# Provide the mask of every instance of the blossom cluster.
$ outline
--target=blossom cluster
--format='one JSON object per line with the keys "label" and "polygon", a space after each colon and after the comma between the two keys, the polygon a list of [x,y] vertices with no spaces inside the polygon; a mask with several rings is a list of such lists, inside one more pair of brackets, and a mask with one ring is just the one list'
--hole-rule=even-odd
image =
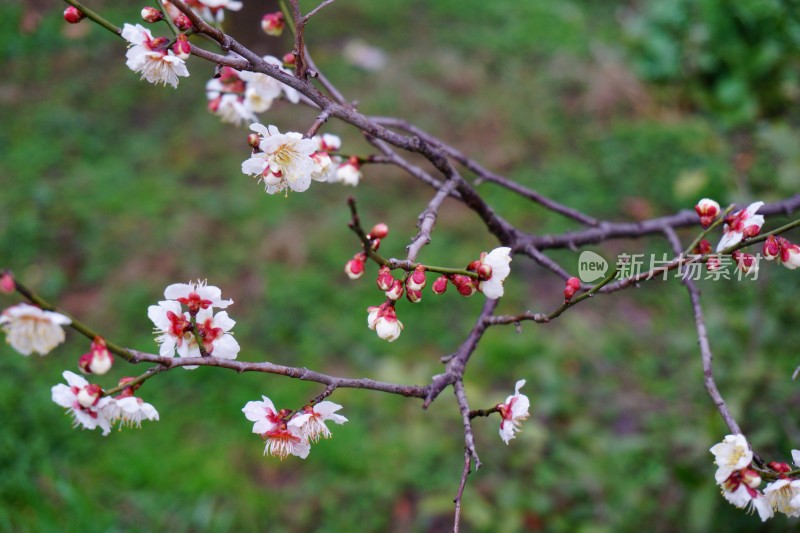
{"label": "blossom cluster", "polygon": [[[777,479],[766,485],[762,492],[756,489],[762,484],[761,474],[752,468],[753,453],[745,437],[740,434],[726,436],[723,441],[713,446],[709,451],[715,456],[715,463],[718,467],[714,477],[721,488],[723,497],[736,507],[758,512],[762,522],[774,516],[775,511],[791,517],[800,517],[800,479],[794,476],[792,467],[785,463],[771,462],[767,465]],[[800,466],[800,450],[792,450],[792,456],[795,466]]]}
{"label": "blossom cluster", "polygon": [[250,143],[254,149],[251,157],[242,163],[242,173],[256,177],[264,183],[266,193],[273,194],[289,190],[300,192],[307,190],[312,180],[322,182],[340,182],[347,185],[357,186],[361,176],[358,158],[352,157],[342,164],[340,157],[334,154],[341,146],[341,141],[338,136],[327,134],[304,139],[301,133],[293,132],[282,133],[274,126],[266,127],[255,122],[249,128],[256,133]]}
{"label": "blossom cluster", "polygon": [[[268,111],[276,99],[283,97],[288,101],[295,104],[299,102],[300,96],[296,90],[263,73],[236,70],[230,67],[221,67],[218,76],[207,82],[206,89],[209,110],[220,117],[222,121],[238,125],[258,121],[256,114]],[[263,56],[264,61],[287,73],[282,61],[272,56]]]}
{"label": "blossom cluster", "polygon": [[262,401],[249,401],[242,410],[246,418],[254,423],[252,432],[260,435],[265,442],[265,453],[283,459],[290,455],[306,458],[310,451],[311,442],[317,443],[320,438],[331,438],[331,433],[325,423],[328,419],[340,425],[347,422],[347,418],[335,413],[343,407],[330,401],[322,401],[313,405],[307,405],[295,412],[285,409],[277,410],[271,400],[267,396],[262,396]]}
{"label": "blossom cluster", "polygon": [[140,427],[143,420],[158,420],[159,416],[157,411],[152,405],[133,395],[135,386],[126,386],[132,378],[125,378],[120,381],[120,386],[126,388],[116,397],[107,396],[99,385],[89,383],[82,377],[70,371],[64,371],[63,376],[67,384],[58,384],[52,387],[52,401],[58,405],[67,409],[68,413],[73,417],[75,427],[81,426],[85,429],[93,430],[99,427],[105,437],[109,434],[112,426],[118,424],[119,426]]}
{"label": "blossom cluster", "polygon": [[[148,316],[155,326],[156,341],[160,346],[159,354],[164,357],[174,357],[176,353],[181,357],[199,357],[206,354],[225,359],[235,359],[240,349],[239,344],[233,336],[231,330],[235,324],[226,311],[214,312],[214,308],[224,309],[233,304],[233,300],[223,300],[219,287],[207,285],[205,281],[198,281],[193,283],[183,284],[172,284],[165,289],[164,300],[148,308]],[[183,366],[189,370],[197,366]]]}
{"label": "blossom cluster", "polygon": [[[397,319],[396,304],[404,295],[409,302],[416,303],[422,301],[422,291],[427,285],[426,272],[432,268],[419,263],[400,280],[392,275],[390,267],[386,265],[380,267],[376,280],[377,287],[384,292],[386,299],[381,305],[368,307],[368,327],[376,332],[380,338],[391,342],[397,339],[403,329],[403,324]],[[510,247],[499,247],[488,253],[482,253],[479,259],[472,262],[465,268],[466,272],[474,272],[475,276],[456,273],[443,274],[434,281],[431,289],[434,294],[441,295],[446,291],[448,283],[452,283],[461,296],[470,296],[479,290],[489,299],[498,299],[504,295],[504,282],[510,273],[511,251]],[[344,272],[352,280],[361,278],[364,274],[368,253],[364,251],[356,254],[345,264]],[[382,240],[388,235],[388,226],[382,222],[374,226],[366,236],[372,251],[378,251]]]}

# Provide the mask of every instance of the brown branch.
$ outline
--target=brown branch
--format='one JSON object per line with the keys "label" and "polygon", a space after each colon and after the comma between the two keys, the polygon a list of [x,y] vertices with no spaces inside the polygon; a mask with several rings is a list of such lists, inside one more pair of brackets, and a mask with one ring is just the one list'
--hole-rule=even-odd
{"label": "brown branch", "polygon": [[437,218],[439,209],[444,200],[448,197],[451,191],[455,188],[456,180],[449,180],[441,187],[437,193],[431,200],[424,211],[419,215],[418,222],[419,233],[413,238],[411,244],[407,246],[407,261],[414,262],[421,248],[430,242],[432,230]]}
{"label": "brown branch", "polygon": [[329,5],[335,2],[337,0],[325,0],[320,3],[317,7],[312,10],[303,17],[303,25],[311,18],[317,14],[323,9]]}
{"label": "brown branch", "polygon": [[453,500],[455,504],[454,527],[454,532],[458,533],[459,529],[462,499],[468,476],[471,471],[471,466],[474,462],[475,470],[479,469],[482,465],[475,448],[474,439],[471,423],[470,411],[462,379],[458,378],[453,384],[454,390],[462,417],[462,421],[464,428],[465,450],[465,463],[456,497]]}
{"label": "brown branch", "polygon": [[[727,406],[715,383],[712,366],[713,354],[711,350],[700,299],[700,292],[695,282],[690,277],[686,276],[682,280],[689,293],[695,319],[695,323],[701,355],[705,387],[726,424],[733,434],[742,434],[741,430]],[[676,234],[672,228],[668,226],[663,230],[676,254],[682,252],[681,244]]]}

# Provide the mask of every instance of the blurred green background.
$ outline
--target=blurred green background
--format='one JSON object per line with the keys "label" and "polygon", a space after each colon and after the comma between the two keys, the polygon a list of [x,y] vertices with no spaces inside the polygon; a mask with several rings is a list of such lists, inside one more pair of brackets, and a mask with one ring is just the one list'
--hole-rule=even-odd
{"label": "blurred green background", "polygon": [[[451,293],[397,309],[406,330],[396,343],[384,343],[366,328],[366,307],[383,301],[369,278],[351,283],[341,271],[358,246],[347,226],[346,196],[356,195],[366,224],[385,220],[392,231],[382,250],[399,257],[431,192],[392,168],[366,167],[360,188],[315,184],[307,193],[270,197],[238,168],[248,154],[244,130],[221,123],[205,110],[204,86],[214,69],[194,58],[177,91],[140,82],[124,65],[124,43],[97,26],[63,24],[61,4],[30,0],[0,3],[0,117],[0,265],[12,268],[22,280],[119,343],[155,352],[147,309],[170,283],[205,277],[237,303],[230,309],[243,360],[267,360],[342,375],[425,385],[470,328],[483,298],[462,299]],[[307,40],[319,65],[363,113],[401,116],[441,136],[489,167],[570,205],[607,219],[634,220],[675,212],[706,195],[723,202],[777,199],[796,193],[800,184],[800,123],[797,110],[800,27],[796,2],[773,0],[680,0],[618,1],[340,0],[308,25]],[[50,398],[50,389],[88,348],[88,341],[70,332],[67,343],[46,357],[23,358],[3,344],[0,353],[0,531],[446,531],[452,528],[452,504],[462,467],[463,437],[455,401],[448,390],[425,412],[418,401],[364,391],[340,390],[332,397],[350,420],[303,460],[263,458],[263,445],[239,409],[265,393],[279,406],[295,408],[322,391],[321,386],[268,375],[238,375],[214,368],[161,374],[139,392],[159,409],[162,421],[109,435],[77,431]],[[720,498],[709,448],[727,433],[705,390],[686,290],[673,279],[587,302],[551,324],[491,329],[470,362],[465,385],[474,409],[504,401],[517,379],[526,378],[532,417],[507,448],[498,438],[496,418],[475,420],[476,442],[485,468],[470,477],[465,496],[464,530],[484,532],[787,531],[798,523],[780,515],[765,525]],[[701,282],[719,386],[754,446],[768,459],[789,460],[791,447],[800,447],[800,395],[790,377],[798,359],[798,274],[767,264],[756,281]],[[462,265],[495,246],[471,212],[447,202],[431,243],[419,259],[434,264]],[[499,312],[548,311],[558,306],[563,283],[524,258],[516,258]],[[487,183],[478,188],[502,214],[525,230],[544,234],[576,227]],[[291,48],[287,35],[277,41],[259,36],[258,20],[269,7],[247,0],[245,11],[228,17],[229,28],[262,53],[281,54]],[[355,37],[384,51],[388,66],[372,73],[342,60],[342,51]],[[314,111],[278,104],[262,118],[284,130],[306,130]],[[604,255],[667,251],[662,241],[645,239],[592,248]],[[118,24],[137,21],[141,5],[100,0],[90,3]],[[334,121],[323,130],[342,135],[347,153],[371,153],[357,133]],[[145,370],[119,362],[101,386]],[[556,251],[550,255],[574,272],[577,252]]]}

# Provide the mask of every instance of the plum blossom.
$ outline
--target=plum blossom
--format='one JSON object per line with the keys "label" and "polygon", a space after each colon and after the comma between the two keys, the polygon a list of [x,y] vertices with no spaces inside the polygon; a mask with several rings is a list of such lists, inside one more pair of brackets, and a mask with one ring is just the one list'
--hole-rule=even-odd
{"label": "plum blossom", "polygon": [[111,368],[114,362],[113,357],[109,351],[103,338],[98,336],[92,341],[89,352],[80,357],[78,366],[83,373],[101,375],[106,374]]}
{"label": "plum blossom", "polygon": [[99,385],[90,384],[82,377],[70,371],[64,371],[62,374],[68,385],[59,384],[52,387],[52,401],[62,407],[67,408],[74,420],[74,427],[82,426],[86,429],[93,430],[99,426],[102,430],[104,436],[109,435],[111,424],[105,409],[112,400],[106,396],[102,396],[103,392]]}
{"label": "plum blossom", "polygon": [[130,44],[126,54],[128,67],[135,72],[141,72],[141,77],[151,83],[156,84],[170,85],[177,89],[178,77],[185,77],[190,76],[184,61],[167,48],[169,40],[165,38],[154,39],[150,31],[139,24],[135,26],[126,23],[121,34]]}
{"label": "plum blossom", "polygon": [[[208,22],[215,22],[220,23],[224,21],[225,9],[232,11],[239,11],[243,6],[242,2],[238,0],[186,0],[185,4],[189,7],[202,18]],[[163,2],[169,16],[173,19],[183,15],[174,5],[165,0]]]}
{"label": "plum blossom", "polygon": [[[223,311],[213,315],[212,309],[204,309],[199,311],[196,318],[198,333],[203,342],[203,348],[210,355],[218,358],[227,359],[236,359],[240,348],[239,344],[230,332],[236,322],[229,317],[227,312]],[[198,347],[198,352],[195,356],[200,356]]]}
{"label": "plum blossom", "polygon": [[224,309],[233,304],[233,300],[229,299],[224,301],[221,297],[221,290],[215,286],[207,285],[207,280],[198,280],[195,282],[190,282],[186,284],[171,284],[164,290],[164,295],[167,300],[175,300],[188,307],[190,314],[195,313],[201,309],[216,308]]}
{"label": "plum blossom", "polygon": [[289,455],[293,455],[303,458],[307,457],[310,451],[310,444],[307,438],[296,425],[290,426],[283,419],[289,414],[287,410],[276,411],[273,403],[267,396],[262,396],[263,401],[249,401],[242,410],[248,420],[255,422],[253,432],[262,436],[265,440],[265,447],[264,454],[278,457],[282,460]]}
{"label": "plum blossom", "polygon": [[[379,307],[368,307],[368,326],[371,330],[375,330],[380,338],[392,342],[398,338],[404,326],[397,318],[396,312],[393,303],[386,302]],[[402,282],[398,281],[402,285]]]}
{"label": "plum blossom", "polygon": [[723,236],[716,248],[716,253],[737,244],[745,237],[752,237],[758,234],[764,222],[764,216],[755,214],[764,204],[764,202],[756,202],[749,205],[746,209],[738,211],[730,216],[726,217]]}
{"label": "plum blossom", "polygon": [[774,515],[773,508],[768,498],[755,489],[760,483],[760,479],[756,474],[757,483],[746,483],[737,472],[722,485],[722,495],[731,504],[739,508],[745,509],[749,513],[757,511],[762,522],[770,518]]}
{"label": "plum blossom", "polygon": [[702,198],[695,206],[695,210],[699,217],[703,228],[708,228],[720,214],[720,205],[714,200],[707,198]]}
{"label": "plum blossom", "polygon": [[20,303],[4,310],[0,316],[0,327],[6,335],[6,342],[21,354],[27,356],[34,352],[44,356],[65,340],[65,333],[62,326],[71,324],[71,319],[59,313],[43,310],[38,307],[24,303]]}
{"label": "plum blossom", "polygon": [[296,427],[302,435],[311,441],[316,442],[321,438],[327,439],[331,437],[330,431],[325,424],[325,420],[330,420],[340,425],[346,423],[348,419],[335,413],[343,407],[330,401],[323,401],[313,406],[307,406],[299,413],[294,416],[288,423],[288,427]]}
{"label": "plum blossom", "polygon": [[727,435],[722,442],[716,444],[708,450],[715,456],[715,463],[718,467],[715,477],[717,484],[722,484],[736,471],[744,469],[752,462],[753,454],[744,435],[738,434],[734,435]]}
{"label": "plum blossom", "polygon": [[523,379],[516,382],[515,387],[515,394],[508,396],[504,404],[498,404],[497,408],[502,417],[499,430],[500,438],[507,444],[515,437],[515,433],[520,431],[519,427],[520,423],[529,417],[528,411],[530,404],[529,400],[527,396],[519,392],[520,388],[527,382]]}
{"label": "plum blossom", "polygon": [[281,35],[285,26],[285,19],[283,13],[280,11],[265,14],[262,18],[261,25],[262,29],[267,35],[277,37]]}
{"label": "plum blossom", "polygon": [[790,517],[800,517],[800,480],[796,479],[778,479],[765,487],[764,492],[765,497],[773,509],[783,513]]}
{"label": "plum blossom", "polygon": [[155,326],[156,340],[160,347],[159,354],[165,357],[174,357],[176,350],[181,357],[188,357],[190,343],[196,343],[192,334],[189,314],[184,312],[179,302],[172,300],[160,301],[158,305],[148,306],[148,316]]}
{"label": "plum blossom", "polygon": [[262,136],[259,146],[260,152],[254,153],[251,158],[242,163],[242,173],[255,176],[265,183],[265,189],[268,194],[273,194],[288,189],[300,192],[307,190],[310,185],[315,167],[314,161],[311,156],[314,152],[314,142],[310,139],[304,139],[300,133],[292,132],[281,134],[275,126],[266,127],[257,123],[251,125],[251,129]]}
{"label": "plum blossom", "polygon": [[362,174],[360,170],[360,162],[358,158],[354,156],[352,156],[344,163],[338,166],[332,176],[328,176],[328,182],[333,183],[340,183],[354,187],[358,185],[362,177]]}
{"label": "plum blossom", "polygon": [[159,415],[157,411],[151,404],[144,402],[141,398],[133,396],[122,397],[118,397],[109,402],[104,409],[104,413],[110,421],[111,426],[118,423],[120,427],[141,427],[142,420],[159,420]]}
{"label": "plum blossom", "polygon": [[763,254],[766,260],[778,259],[776,261],[792,271],[800,266],[800,246],[794,244],[782,237],[769,236],[763,246]]}
{"label": "plum blossom", "polygon": [[[504,292],[503,283],[510,273],[510,268],[509,264],[512,260],[510,255],[511,249],[508,247],[499,247],[486,254],[482,254],[480,262],[483,267],[487,266],[490,267],[488,278],[481,276],[482,280],[478,283],[478,288],[488,299],[497,299],[503,296]],[[482,273],[479,266],[479,274]]]}

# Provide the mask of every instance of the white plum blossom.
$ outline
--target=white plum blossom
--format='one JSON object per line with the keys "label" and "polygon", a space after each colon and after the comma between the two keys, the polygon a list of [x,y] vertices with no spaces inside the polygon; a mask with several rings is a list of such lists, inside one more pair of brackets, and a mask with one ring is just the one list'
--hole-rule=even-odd
{"label": "white plum blossom", "polygon": [[[215,357],[225,359],[236,359],[240,348],[239,344],[230,332],[236,322],[229,317],[227,312],[223,311],[213,315],[212,309],[201,309],[197,314],[196,321],[199,334],[203,341],[203,347],[208,354]],[[197,354],[192,356],[200,356],[198,347]],[[194,353],[190,349],[190,354]]]}
{"label": "white plum blossom", "polygon": [[182,283],[169,285],[164,291],[164,295],[167,300],[175,300],[187,306],[190,311],[214,307],[223,309],[233,304],[233,299],[223,300],[221,296],[221,290],[215,286],[207,285],[207,280],[199,280],[185,284]]}
{"label": "white plum blossom", "polygon": [[715,456],[715,463],[718,467],[715,477],[717,484],[722,484],[735,472],[744,469],[752,462],[753,454],[744,435],[738,434],[734,435],[727,435],[722,442],[716,444],[708,450]]}
{"label": "white plum blossom", "polygon": [[[246,71],[240,71],[239,76],[247,85],[247,89],[253,89],[254,93],[258,93],[258,99],[269,102],[266,107],[261,111],[253,109],[256,113],[265,111],[270,107],[272,100],[278,98],[282,93],[289,102],[295,104],[299,102],[300,98],[300,93],[295,89],[265,74]],[[261,58],[266,62],[274,66],[279,70],[287,74],[291,74],[288,70],[283,67],[283,62],[279,59],[273,56],[268,55]]]}
{"label": "white plum blossom", "polygon": [[267,396],[262,396],[263,401],[249,401],[242,410],[248,420],[255,422],[253,432],[262,436],[265,440],[265,447],[264,454],[278,457],[282,460],[289,455],[294,455],[305,459],[310,451],[310,444],[308,439],[297,426],[289,426],[282,418],[289,413],[282,410],[277,413],[273,403]]}
{"label": "white plum blossom", "polygon": [[322,135],[317,135],[312,138],[317,144],[315,150],[330,153],[338,151],[341,147],[341,138],[334,134],[326,133]]}
{"label": "white plum blossom", "polygon": [[339,165],[335,172],[333,179],[328,178],[330,182],[340,183],[354,187],[358,185],[362,177],[362,174],[360,170],[360,166],[356,158],[351,158],[346,162]]}
{"label": "white plum blossom", "polygon": [[265,183],[265,189],[268,194],[273,194],[288,189],[300,192],[307,190],[310,184],[315,167],[315,163],[311,156],[314,152],[315,143],[310,139],[304,139],[300,133],[292,132],[281,134],[275,126],[266,127],[257,123],[251,125],[251,129],[262,136],[259,146],[260,152],[254,153],[251,158],[242,163],[242,173],[255,176]]}
{"label": "white plum blossom", "polygon": [[52,387],[52,401],[58,405],[67,409],[74,419],[74,427],[82,426],[86,429],[93,430],[98,427],[102,429],[104,437],[110,432],[111,424],[105,409],[112,400],[106,396],[102,396],[103,391],[99,386],[88,383],[84,378],[70,371],[64,371],[62,374],[68,385],[59,384]]}
{"label": "white plum blossom", "polygon": [[298,428],[301,434],[311,441],[316,442],[321,438],[327,439],[331,437],[330,429],[324,424],[327,419],[341,425],[348,421],[346,417],[334,413],[342,408],[342,406],[329,401],[323,401],[313,406],[306,406],[302,412],[296,415],[289,421],[288,426]]}
{"label": "white plum blossom", "polygon": [[529,417],[528,411],[530,404],[528,397],[518,391],[523,387],[527,381],[523,379],[516,382],[514,394],[509,396],[503,404],[498,404],[497,408],[502,417],[499,430],[500,438],[507,444],[515,437],[515,433],[520,431],[519,427],[520,423]]}
{"label": "white plum blossom", "polygon": [[766,486],[764,490],[764,496],[771,505],[774,510],[781,512],[790,517],[800,517],[800,480],[794,479],[779,479]]}
{"label": "white plum blossom", "polygon": [[368,308],[368,326],[371,330],[375,330],[380,338],[392,342],[397,339],[404,328],[403,324],[398,320],[394,306],[385,304],[380,306]]}
{"label": "white plum blossom", "polygon": [[759,492],[743,483],[739,483],[733,491],[723,490],[721,495],[730,503],[739,508],[746,509],[748,513],[752,513],[754,510],[758,512],[759,516],[763,522],[772,517],[774,514],[772,506],[769,500]]}
{"label": "white plum blossom", "polygon": [[716,253],[735,245],[742,241],[746,237],[752,237],[758,234],[765,221],[763,215],[757,215],[756,213],[765,203],[760,201],[751,204],[745,209],[726,217],[723,236],[716,249]]}
{"label": "white plum blossom", "polygon": [[128,396],[121,398],[115,398],[105,406],[104,413],[110,421],[112,425],[119,423],[120,427],[126,426],[131,427],[136,426],[137,428],[141,427],[142,420],[159,420],[159,415],[156,409],[150,404],[145,402],[140,398],[133,396]]}
{"label": "white plum blossom", "polygon": [[[238,0],[187,0],[185,3],[199,16],[208,22],[216,23],[220,23],[224,21],[225,9],[232,11],[239,11],[243,6],[242,2]],[[176,7],[166,0],[164,0],[164,6],[167,10],[168,16],[173,19],[181,13]]]}
{"label": "white plum blossom", "polygon": [[38,307],[24,303],[20,303],[4,310],[0,316],[0,326],[6,335],[6,342],[21,354],[27,356],[34,352],[44,356],[65,340],[65,333],[62,326],[71,324],[70,318],[59,313],[43,310]]}
{"label": "white plum blossom", "polygon": [[126,54],[127,60],[126,65],[135,72],[140,72],[142,78],[154,84],[170,85],[177,89],[179,76],[189,76],[184,60],[176,56],[167,46],[169,40],[165,38],[154,39],[149,30],[138,24],[134,26],[126,23],[121,34],[130,44]]}
{"label": "white plum blossom", "polygon": [[512,259],[510,255],[511,249],[508,247],[499,247],[482,256],[480,262],[491,269],[489,278],[484,280],[480,281],[478,288],[488,299],[497,299],[503,296],[504,292],[503,283],[510,273],[510,263]]}
{"label": "white plum blossom", "polygon": [[152,305],[148,307],[148,316],[155,326],[156,340],[160,347],[159,354],[164,357],[174,357],[176,350],[181,357],[188,357],[191,343],[198,349],[191,330],[190,316],[187,312],[183,312],[180,302],[172,300],[160,301],[158,305]]}

